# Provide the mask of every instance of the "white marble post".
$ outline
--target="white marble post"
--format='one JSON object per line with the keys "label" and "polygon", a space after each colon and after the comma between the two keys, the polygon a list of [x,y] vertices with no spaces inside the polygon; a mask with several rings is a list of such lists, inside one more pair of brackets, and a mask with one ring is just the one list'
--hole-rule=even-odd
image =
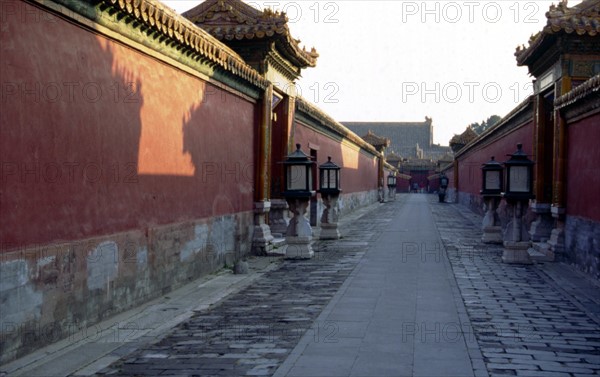
{"label": "white marble post", "polygon": [[482,237],[482,242],[490,244],[503,244],[502,233],[502,229],[500,223],[499,217],[497,213],[497,207],[501,197],[493,196],[484,196],[484,199],[486,207],[486,212],[482,224],[482,228],[483,232]]}
{"label": "white marble post", "polygon": [[306,198],[290,198],[286,200],[293,215],[289,222],[286,233],[286,242],[287,244],[285,257],[289,259],[309,259],[313,257],[314,253],[311,245],[312,241],[312,229],[309,221],[305,216],[310,201],[308,197]]}
{"label": "white marble post", "polygon": [[272,235],[268,224],[266,224],[265,218],[269,211],[272,204],[268,201],[254,202],[254,231],[252,243],[252,252],[256,255],[265,255],[270,252],[273,248],[272,242],[274,238]]}
{"label": "white marble post", "polygon": [[525,228],[522,220],[523,212],[523,200],[511,201],[509,201],[509,208],[512,212],[512,219],[508,224],[504,234],[504,240],[503,244],[504,248],[502,258],[503,263],[515,264],[531,264],[532,262],[528,252],[530,245],[528,232]]}
{"label": "white marble post", "polygon": [[269,223],[272,234],[277,237],[281,237],[285,236],[289,222],[288,211],[288,204],[285,199],[271,199],[271,207],[269,215]]}
{"label": "white marble post", "polygon": [[323,213],[321,217],[321,226],[320,239],[325,240],[335,240],[340,238],[340,234],[338,228],[338,223],[339,215],[337,207],[337,203],[340,195],[330,194],[325,194],[327,195],[322,195],[322,199],[324,207]]}

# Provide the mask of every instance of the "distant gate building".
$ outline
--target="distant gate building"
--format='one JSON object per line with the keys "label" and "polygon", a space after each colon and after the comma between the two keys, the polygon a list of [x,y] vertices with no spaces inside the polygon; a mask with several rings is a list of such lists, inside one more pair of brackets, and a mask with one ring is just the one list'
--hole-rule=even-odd
{"label": "distant gate building", "polygon": [[357,122],[345,121],[341,123],[360,136],[364,136],[371,132],[378,136],[390,139],[390,144],[386,151],[387,154],[393,153],[403,158],[410,159],[427,159],[436,160],[451,152],[451,148],[433,143],[433,120],[427,116],[423,122]]}

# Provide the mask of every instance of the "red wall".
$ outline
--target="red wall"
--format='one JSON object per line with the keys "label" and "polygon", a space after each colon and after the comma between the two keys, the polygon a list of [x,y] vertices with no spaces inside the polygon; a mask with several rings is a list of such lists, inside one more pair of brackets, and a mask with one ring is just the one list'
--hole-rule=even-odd
{"label": "red wall", "polygon": [[332,156],[332,161],[342,167],[340,183],[343,193],[348,193],[368,191],[377,189],[377,161],[372,157],[366,155],[324,135],[315,131],[302,123],[296,122],[294,132],[294,143],[300,143],[304,152],[309,154],[309,145],[316,149],[317,146],[317,166],[326,162],[328,156]]}
{"label": "red wall", "polygon": [[456,185],[454,178],[454,169],[452,165],[450,168],[444,171],[445,174],[449,181],[448,184],[448,189],[454,189]]}
{"label": "red wall", "polygon": [[429,183],[428,177],[435,172],[426,170],[412,170],[406,174],[410,174],[411,178],[410,183],[412,189],[415,183],[419,186],[419,190],[424,190],[424,192],[428,192],[430,181]]}
{"label": "red wall", "polygon": [[592,116],[567,126],[567,211],[568,215],[584,217],[600,222],[600,207],[598,198],[600,185],[600,168],[598,164],[600,160],[600,149],[597,144],[600,139],[600,112]]}
{"label": "red wall", "polygon": [[23,13],[3,19],[1,68],[2,99],[0,142],[1,163],[0,200],[0,237],[3,249],[88,237],[252,209],[254,170],[253,166],[255,105],[243,100],[144,54],[49,15],[21,17],[20,14],[38,15],[39,10],[24,3],[8,1],[3,6],[13,5]]}
{"label": "red wall", "polygon": [[[533,159],[533,123],[529,122],[523,126],[504,136],[495,140],[490,144],[483,144],[468,152],[458,157],[459,173],[458,191],[468,193],[474,195],[479,195],[482,183],[481,166],[495,156],[496,161],[503,162],[509,159],[507,155],[514,153],[517,149],[516,145],[522,142],[524,152],[530,155],[530,159]],[[450,188],[455,184],[451,181]]]}

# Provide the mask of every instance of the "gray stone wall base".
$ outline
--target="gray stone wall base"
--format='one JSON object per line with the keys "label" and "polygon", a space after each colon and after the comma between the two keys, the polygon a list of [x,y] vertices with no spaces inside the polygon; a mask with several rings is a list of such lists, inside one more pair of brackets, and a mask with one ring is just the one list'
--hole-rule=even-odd
{"label": "gray stone wall base", "polygon": [[565,227],[565,251],[561,256],[564,261],[572,265],[579,270],[597,279],[600,279],[600,222],[573,216],[566,216]]}
{"label": "gray stone wall base", "polygon": [[0,345],[0,365],[11,361],[42,347],[56,342],[108,318],[165,294],[193,280],[211,273],[244,258],[251,248],[254,224],[252,211],[153,227],[58,244],[40,245],[4,253],[0,262],[0,290],[3,333]]}

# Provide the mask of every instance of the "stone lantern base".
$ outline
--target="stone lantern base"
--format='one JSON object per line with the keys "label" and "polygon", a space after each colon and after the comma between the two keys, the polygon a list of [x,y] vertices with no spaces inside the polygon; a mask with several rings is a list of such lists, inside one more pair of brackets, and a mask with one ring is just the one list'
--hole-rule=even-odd
{"label": "stone lantern base", "polygon": [[341,235],[338,229],[338,224],[336,223],[321,223],[321,230],[319,238],[322,240],[335,240],[340,239]]}
{"label": "stone lantern base", "polygon": [[293,218],[290,221],[286,233],[286,244],[287,242],[285,257],[289,259],[309,259],[313,257],[314,253],[311,245],[312,241],[312,229],[308,220],[305,216],[309,202],[310,197],[304,197],[300,198],[288,198],[287,200],[290,210],[293,214]]}
{"label": "stone lantern base", "polygon": [[254,255],[267,255],[273,248],[272,242],[274,238],[268,225],[266,224],[265,219],[266,214],[268,214],[272,204],[268,201],[254,202],[254,232],[252,244],[252,251]]}
{"label": "stone lantern base", "polygon": [[502,258],[502,262],[509,264],[532,264],[528,251],[530,246],[530,242],[526,242],[520,241],[517,242],[513,241],[504,241],[504,248]]}
{"label": "stone lantern base", "polygon": [[334,194],[321,193],[323,202],[324,208],[321,218],[321,230],[319,238],[322,240],[336,240],[341,237],[340,233],[338,229],[338,218],[339,216],[337,206],[339,195],[338,193]]}
{"label": "stone lantern base", "polygon": [[314,256],[314,252],[311,245],[312,237],[298,236],[286,236],[286,242],[285,259],[310,259]]}
{"label": "stone lantern base", "polygon": [[503,244],[503,239],[502,230],[501,226],[488,226],[484,227],[483,226],[482,242],[488,244]]}
{"label": "stone lantern base", "polygon": [[482,242],[489,244],[503,244],[503,239],[502,228],[500,224],[500,220],[496,210],[498,206],[500,199],[498,196],[484,196],[484,200],[487,208],[482,224],[482,228],[483,232],[482,237]]}

